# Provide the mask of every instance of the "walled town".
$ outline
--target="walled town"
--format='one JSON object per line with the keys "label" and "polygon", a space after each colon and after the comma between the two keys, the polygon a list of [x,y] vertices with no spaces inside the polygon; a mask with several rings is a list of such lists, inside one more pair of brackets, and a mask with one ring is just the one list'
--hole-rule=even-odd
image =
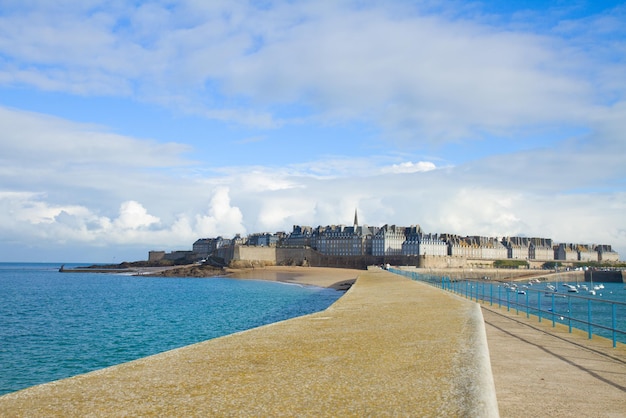
{"label": "walled town", "polygon": [[493,267],[504,262],[507,267],[540,268],[548,264],[570,266],[585,263],[608,265],[619,262],[619,254],[608,244],[555,243],[551,238],[462,236],[444,233],[425,233],[419,225],[404,227],[393,225],[376,227],[358,224],[358,217],[355,210],[353,226],[338,225],[320,226],[315,227],[295,225],[290,233],[254,233],[244,237],[237,235],[232,238],[202,238],[193,243],[192,251],[149,251],[149,261],[171,260],[212,260],[223,265],[249,266],[260,265],[293,265],[359,267],[375,264],[389,263],[429,268],[451,268]]}

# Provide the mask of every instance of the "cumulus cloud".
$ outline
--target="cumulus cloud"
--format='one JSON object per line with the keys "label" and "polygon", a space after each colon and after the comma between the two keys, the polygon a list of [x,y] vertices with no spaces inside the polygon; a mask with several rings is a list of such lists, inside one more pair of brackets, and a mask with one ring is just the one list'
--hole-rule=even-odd
{"label": "cumulus cloud", "polygon": [[225,187],[218,187],[213,191],[213,195],[210,201],[208,215],[196,215],[196,233],[205,237],[209,236],[232,235],[235,233],[244,233],[245,229],[242,224],[243,220],[242,214],[239,208],[231,206],[229,194],[229,189]]}
{"label": "cumulus cloud", "polygon": [[159,218],[148,214],[146,209],[138,202],[134,201],[128,201],[121,204],[118,217],[112,226],[123,229],[137,229],[150,226],[159,222]]}

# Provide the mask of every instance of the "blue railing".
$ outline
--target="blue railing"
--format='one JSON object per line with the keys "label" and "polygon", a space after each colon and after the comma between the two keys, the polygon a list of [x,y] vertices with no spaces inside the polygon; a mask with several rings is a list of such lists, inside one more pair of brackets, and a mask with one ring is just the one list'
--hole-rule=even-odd
{"label": "blue railing", "polygon": [[554,328],[559,323],[566,325],[571,333],[573,328],[579,329],[587,332],[589,340],[595,334],[612,340],[614,348],[617,342],[626,343],[626,303],[614,301],[567,292],[566,288],[553,290],[539,287],[546,287],[546,283],[529,286],[496,282],[463,280],[452,280],[448,277],[414,272],[409,270],[404,270],[389,268],[390,272],[405,276],[413,280],[424,282],[441,289],[453,292],[474,301],[493,306],[525,314],[527,318],[534,315],[540,323],[544,320],[551,321]]}

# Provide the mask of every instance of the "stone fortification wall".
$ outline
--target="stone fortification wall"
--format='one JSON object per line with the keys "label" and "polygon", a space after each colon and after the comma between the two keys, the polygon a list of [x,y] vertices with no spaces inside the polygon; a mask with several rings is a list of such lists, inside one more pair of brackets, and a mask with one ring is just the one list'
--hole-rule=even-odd
{"label": "stone fortification wall", "polygon": [[[371,255],[357,256],[337,256],[325,255],[309,247],[264,247],[239,245],[232,248],[232,255],[222,254],[228,264],[240,267],[244,264],[257,265],[282,265],[366,269],[367,266],[388,264],[402,266],[411,266],[427,268],[463,268],[468,267],[468,260],[464,257],[436,256],[375,256]],[[492,267],[493,261],[483,261],[481,267]],[[479,267],[475,262],[472,267]]]}
{"label": "stone fortification wall", "polygon": [[[488,280],[504,282],[513,280],[520,281],[526,280],[532,277],[536,278],[541,271],[524,269],[484,268],[469,268],[465,267],[459,268],[423,268],[401,267],[402,270],[411,271],[415,271],[420,274],[431,274],[439,276],[445,276],[453,280]],[[550,281],[558,280],[559,281],[569,281],[576,282],[574,276],[566,276],[564,271],[564,276],[558,279],[550,275]],[[539,280],[544,281],[548,280],[547,277],[543,279],[539,276]],[[547,276],[552,271],[545,271]],[[578,281],[582,281],[581,277]],[[582,278],[582,271],[580,275]]]}
{"label": "stone fortification wall", "polygon": [[276,262],[278,265],[297,266],[319,266],[320,263],[318,253],[307,247],[278,247],[276,250]]}
{"label": "stone fortification wall", "polygon": [[280,247],[276,249],[276,260],[278,265],[310,266],[313,267],[334,267],[347,268],[366,269],[368,265],[381,264],[380,257],[367,256],[359,257],[347,257],[331,256],[325,255],[308,247]]}
{"label": "stone fortification wall", "polygon": [[462,268],[466,266],[467,261],[465,257],[455,256],[425,256],[419,256],[419,264],[412,264],[418,266],[422,268],[435,268],[439,269],[446,268]]}
{"label": "stone fortification wall", "polygon": [[233,248],[233,256],[231,261],[247,261],[251,263],[251,265],[276,265],[276,247],[251,246],[243,245],[238,245]]}
{"label": "stone fortification wall", "polygon": [[[369,266],[389,264],[396,266],[410,266],[425,269],[449,269],[454,276],[465,275],[466,278],[479,278],[490,275],[485,271],[493,268],[494,260],[479,260],[458,256],[375,256],[369,255],[357,257],[353,256],[333,256],[325,255],[309,247],[274,247],[238,245],[218,250],[218,256],[223,258],[225,262],[233,267],[244,267],[277,265],[323,267],[331,267],[365,269]],[[528,261],[531,269],[521,269],[516,274],[511,270],[506,270],[509,277],[536,274],[538,270],[545,261]],[[624,281],[623,272],[602,272],[598,271],[593,274],[603,274],[603,276],[594,277],[594,281]],[[582,276],[576,278],[581,281],[585,280]]]}
{"label": "stone fortification wall", "polygon": [[587,282],[593,281],[596,282],[619,283],[626,283],[626,271],[597,271],[599,270],[591,271],[584,271],[584,280]]}
{"label": "stone fortification wall", "polygon": [[159,261],[165,258],[165,251],[149,251],[149,254],[148,261],[153,262]]}

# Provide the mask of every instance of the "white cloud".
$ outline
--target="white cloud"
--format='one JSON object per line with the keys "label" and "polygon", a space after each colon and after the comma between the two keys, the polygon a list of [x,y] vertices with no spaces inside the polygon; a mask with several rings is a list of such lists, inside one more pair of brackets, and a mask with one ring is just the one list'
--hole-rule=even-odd
{"label": "white cloud", "polygon": [[[624,66],[592,51],[584,41],[568,38],[569,43],[558,37],[559,32],[537,35],[496,26],[492,21],[423,12],[425,5],[404,6],[367,4],[357,8],[345,3],[302,3],[276,2],[267,8],[224,2],[207,6],[192,1],[173,5],[155,3],[131,6],[100,3],[95,7],[49,8],[31,7],[9,9],[1,20],[0,51],[7,57],[0,71],[0,82],[85,94],[129,95],[181,108],[219,120],[270,128],[281,126],[286,121],[326,118],[332,120],[369,120],[391,133],[419,141],[455,140],[487,132],[502,133],[532,125],[577,124],[588,117],[590,102]],[[275,109],[296,103],[301,111],[296,115],[285,115]]]}
{"label": "white cloud", "polygon": [[405,162],[398,164],[394,164],[390,167],[384,168],[380,171],[391,173],[410,173],[430,171],[436,169],[436,165],[431,162],[420,161],[416,163],[410,162]]}
{"label": "white cloud", "polygon": [[147,210],[138,202],[134,201],[128,201],[121,204],[118,217],[113,224],[114,227],[122,229],[136,229],[148,227],[154,224],[158,224],[160,220],[159,218],[148,214]]}
{"label": "white cloud", "polygon": [[[500,187],[491,180],[489,173],[482,173],[469,165],[447,169],[405,173],[372,175],[366,178],[349,176],[326,179],[298,176],[300,188],[266,189],[245,188],[246,177],[228,177],[229,186],[199,184],[182,191],[175,188],[161,189],[162,197],[143,202],[123,200],[115,217],[100,216],[97,209],[70,203],[55,203],[46,195],[22,192],[3,192],[0,199],[0,231],[9,243],[61,243],[68,246],[83,242],[88,246],[114,246],[119,249],[140,245],[146,252],[151,249],[188,249],[197,238],[222,235],[229,238],[237,233],[287,231],[295,224],[308,225],[351,224],[355,208],[359,211],[359,223],[379,226],[386,223],[406,226],[419,223],[427,232],[447,232],[465,235],[503,236],[510,235],[540,236],[562,241],[611,244],[622,252],[626,251],[626,226],[622,218],[626,205],[626,193],[571,192],[554,190],[554,185],[546,191],[533,191],[523,187],[524,178],[509,178],[508,187]],[[160,207],[163,196],[175,197],[176,202],[158,216],[152,211]],[[288,174],[284,176],[285,183],[293,181]],[[546,175],[554,176],[554,169]]]}
{"label": "white cloud", "polygon": [[215,237],[221,235],[233,235],[236,233],[245,233],[245,228],[243,225],[243,217],[239,208],[231,206],[229,194],[229,189],[225,187],[218,187],[213,191],[213,195],[211,199],[208,214],[196,216],[196,227],[195,231],[198,236],[205,237],[210,236]]}
{"label": "white cloud", "polygon": [[110,133],[103,127],[77,123],[40,114],[21,111],[0,106],[0,125],[2,129],[0,136],[0,158],[6,167],[15,162],[19,163],[25,161],[40,163],[55,169],[65,169],[90,165],[119,165],[139,167],[173,167],[190,163],[179,158],[181,154],[190,150],[189,146],[178,143],[159,143],[155,141],[137,139]]}

